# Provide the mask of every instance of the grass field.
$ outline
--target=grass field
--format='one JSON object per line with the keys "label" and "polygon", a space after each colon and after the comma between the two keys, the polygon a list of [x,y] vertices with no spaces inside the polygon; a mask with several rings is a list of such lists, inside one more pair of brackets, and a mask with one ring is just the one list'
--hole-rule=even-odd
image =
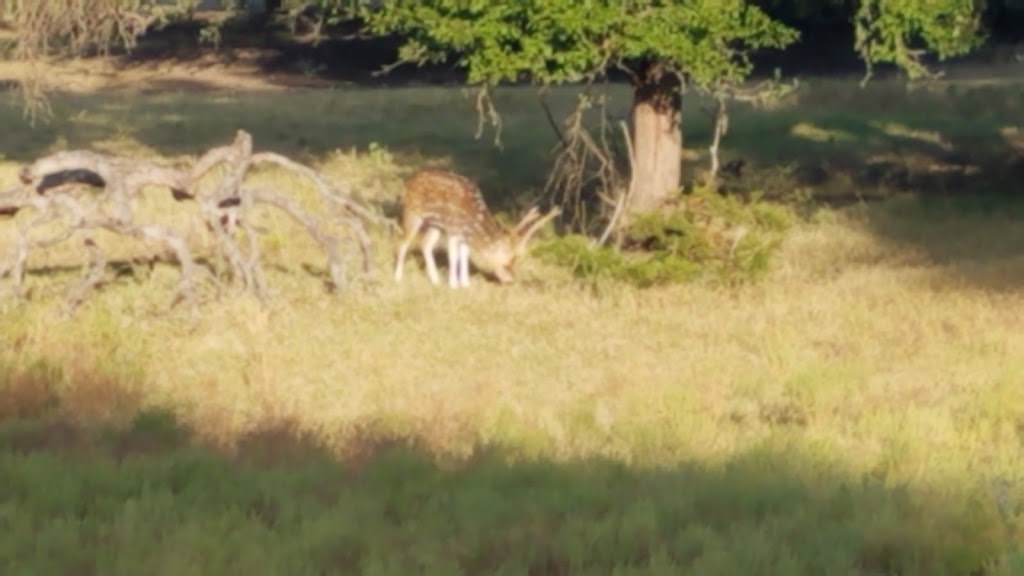
{"label": "grass field", "polygon": [[[1010,575],[1024,573],[1024,218],[1011,129],[1024,108],[1020,85],[962,87],[910,92],[882,81],[861,92],[845,81],[807,81],[799,96],[775,110],[736,110],[726,155],[748,159],[751,171],[733,186],[766,189],[801,214],[763,281],[734,288],[698,283],[642,290],[612,283],[581,283],[559,268],[528,260],[517,285],[500,287],[476,280],[471,290],[454,292],[430,286],[416,259],[401,286],[389,280],[394,238],[379,233],[373,283],[330,297],[301,267],[319,256],[286,225],[271,219],[267,247],[273,297],[266,308],[248,297],[225,298],[200,310],[166,309],[177,271],[160,264],[149,274],[113,278],[70,318],[61,315],[62,291],[76,276],[80,254],[70,245],[39,254],[30,261],[31,301],[0,300],[0,572],[6,574],[403,574]],[[77,146],[176,157],[228,142],[239,127],[253,133],[257,147],[293,155],[354,186],[365,200],[393,208],[401,176],[422,162],[444,162],[480,180],[495,208],[516,213],[540,192],[554,139],[531,91],[510,89],[497,102],[505,117],[503,150],[474,139],[472,101],[451,88],[69,95],[56,98],[53,124],[0,133],[2,181],[12,181],[18,165],[48,151]],[[705,147],[710,126],[691,100],[684,132],[690,149]],[[123,259],[158,249],[99,241]],[[278,174],[259,176],[299,196],[307,192]],[[0,110],[6,126],[21,126],[16,105]],[[9,242],[15,220],[0,220],[0,247]],[[613,89],[612,109],[627,109],[628,94]],[[566,111],[574,95],[555,92],[555,109]],[[159,216],[166,205],[155,199],[140,209]],[[806,202],[808,195],[845,205]]]}

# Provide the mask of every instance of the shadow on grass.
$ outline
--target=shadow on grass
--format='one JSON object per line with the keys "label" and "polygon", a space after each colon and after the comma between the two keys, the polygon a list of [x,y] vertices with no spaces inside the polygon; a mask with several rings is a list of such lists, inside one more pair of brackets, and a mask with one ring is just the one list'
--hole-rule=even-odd
{"label": "shadow on grass", "polygon": [[912,195],[860,206],[859,212],[868,229],[892,246],[894,250],[909,250],[927,264],[945,269],[947,282],[935,287],[953,289],[965,288],[986,290],[995,293],[1018,293],[1024,288],[1024,197],[1013,191],[999,192],[987,191],[961,195]]}
{"label": "shadow on grass", "polygon": [[[648,468],[600,458],[557,460],[524,457],[512,446],[479,446],[467,460],[440,458],[415,438],[385,433],[370,424],[331,451],[284,421],[249,434],[230,449],[208,445],[164,410],[130,410],[131,397],[110,420],[86,422],[73,416],[77,405],[60,406],[51,387],[38,385],[41,373],[12,380],[4,387],[0,415],[0,513],[6,536],[0,544],[0,564],[12,573],[137,574],[409,574],[607,574],[612,573],[717,574],[979,575],[1020,573],[1024,560],[993,506],[954,489],[927,491],[887,483],[884,469],[868,476],[847,474],[839,458],[810,455],[783,445],[767,445],[721,462],[692,461]],[[106,386],[100,392],[116,397],[116,387]]]}
{"label": "shadow on grass", "polygon": [[[489,198],[500,204],[525,180],[529,186],[543,185],[545,170],[537,167],[537,148],[510,138],[503,150],[493,145],[490,133],[477,140],[475,103],[452,86],[462,86],[465,73],[445,64],[400,67],[385,75],[376,72],[397,59],[399,42],[396,38],[327,38],[317,42],[297,40],[283,23],[250,27],[242,19],[221,29],[218,49],[201,40],[202,21],[180,22],[145,35],[130,55],[122,53],[108,61],[125,78],[92,94],[51,93],[55,122],[30,126],[19,101],[13,100],[2,114],[16,129],[8,142],[0,135],[0,148],[7,158],[23,164],[51,151],[73,148],[89,148],[109,139],[131,140],[163,156],[194,155],[229,141],[238,128],[253,133],[257,149],[278,151],[307,161],[322,159],[336,150],[366,150],[374,144],[412,159],[452,159],[451,165],[482,180]],[[539,155],[543,157],[554,142],[554,134],[548,133]],[[176,72],[161,77],[153,71],[167,65]],[[136,95],[129,90],[139,76],[144,87]],[[531,178],[510,177],[514,174],[535,175]]]}
{"label": "shadow on grass", "polygon": [[[861,90],[853,82],[813,78],[787,107],[768,112],[737,107],[729,135],[725,138],[723,162],[745,161],[743,173],[724,175],[726,191],[741,194],[759,193],[772,200],[810,202],[810,206],[854,207],[870,230],[896,250],[908,249],[923,258],[922,263],[947,268],[952,286],[1016,292],[1024,283],[1024,198],[1019,185],[1024,177],[1024,137],[1014,121],[1024,115],[1024,86],[1010,78],[1004,84],[969,86],[953,82],[912,90],[897,82],[883,81]],[[707,138],[711,128],[709,121],[693,114],[696,121],[689,125],[690,147]]]}
{"label": "shadow on grass", "polygon": [[[411,169],[426,163],[449,166],[476,179],[494,209],[515,211],[538,196],[546,180],[557,137],[543,119],[543,110],[534,90],[516,89],[498,97],[503,115],[501,147],[494,144],[494,131],[488,128],[477,138],[477,118],[473,96],[453,88],[420,87],[416,88],[329,90],[306,90],[287,94],[267,92],[195,94],[171,92],[160,96],[94,95],[62,95],[54,97],[55,122],[0,135],[0,147],[11,161],[25,164],[55,150],[82,148],[115,151],[128,147],[142,153],[173,157],[195,155],[230,142],[238,128],[252,133],[256,150],[277,152],[310,164],[330,159],[335,153],[356,153],[368,160],[363,164],[372,172],[374,152],[388,158],[383,164]],[[14,125],[25,124],[17,107],[7,107],[0,114]],[[564,92],[564,101],[574,97],[570,91]]]}
{"label": "shadow on grass", "polygon": [[[59,123],[15,134],[17,141],[3,147],[14,160],[28,161],[64,138],[69,146],[87,146],[111,136],[128,137],[164,155],[194,154],[230,139],[238,127],[252,132],[258,147],[307,158],[322,158],[335,150],[366,149],[373,143],[409,159],[449,159],[457,168],[479,179],[496,202],[507,198],[509,189],[538,188],[544,184],[557,138],[546,119],[535,89],[524,87],[502,88],[496,92],[496,106],[503,116],[502,149],[493,144],[493,130],[476,139],[477,121],[474,98],[451,86],[405,84],[385,88],[362,85],[284,92],[244,89],[244,94],[196,89],[192,80],[155,79],[145,98],[105,94],[63,97],[56,102]],[[924,192],[961,189],[1005,163],[1007,147],[999,131],[1024,111],[1019,86],[970,87],[952,84],[944,88],[911,91],[895,80],[881,80],[861,90],[851,78],[813,78],[806,81],[796,98],[781,108],[768,111],[733,105],[731,129],[722,144],[724,162],[742,158],[750,168],[732,187],[786,197],[794,188],[811,187],[819,196],[847,198],[883,196],[893,191],[919,190]],[[702,157],[688,162],[688,179],[708,165],[703,149],[710,143],[712,124],[702,111],[709,103],[696,96],[686,99],[684,129],[687,146]],[[620,83],[610,86],[612,119],[626,118],[632,98],[628,86]],[[565,116],[574,105],[577,89],[566,87],[550,92],[556,119]]]}
{"label": "shadow on grass", "polygon": [[[1022,175],[1022,138],[1006,131],[1016,129],[1013,121],[1024,113],[1021,83],[1010,80],[1001,85],[977,87],[954,83],[914,89],[894,80],[880,81],[861,90],[852,80],[813,77],[782,107],[768,112],[735,105],[730,132],[723,142],[723,161],[742,159],[750,168],[745,177],[728,182],[733,189],[765,191],[769,196],[786,197],[799,188],[808,188],[819,200],[844,202],[861,198],[884,198],[895,193],[914,192],[924,194],[970,194],[1002,188]],[[692,146],[710,139],[712,125],[701,115],[694,115],[688,133]]]}
{"label": "shadow on grass", "polygon": [[[853,79],[811,78],[788,105],[769,111],[734,105],[730,131],[723,142],[723,161],[744,160],[746,168],[726,181],[727,190],[788,201],[809,194],[815,202],[840,206],[916,193],[922,202],[869,207],[869,225],[894,245],[915,247],[968,283],[1002,289],[1019,285],[1024,273],[1013,262],[1024,247],[1014,230],[1019,229],[1018,184],[1024,176],[1024,137],[1006,135],[1005,128],[1024,113],[1021,86],[1013,83],[979,87],[953,83],[912,91],[900,82],[881,80],[861,90]],[[444,86],[355,87],[237,94],[203,91],[168,80],[164,94],[62,96],[54,100],[58,122],[33,129],[9,130],[0,136],[0,147],[16,162],[27,162],[53,149],[108,146],[111,141],[127,141],[166,156],[191,155],[228,142],[239,127],[253,133],[256,149],[276,151],[313,164],[352,149],[371,161],[375,150],[388,158],[380,165],[405,171],[426,163],[445,164],[477,180],[493,210],[515,214],[540,198],[552,161],[557,137],[547,121],[534,88],[503,88],[495,94],[496,104],[503,117],[502,148],[496,147],[489,129],[478,140],[474,98],[459,90]],[[683,126],[688,149],[699,151],[710,142],[711,126],[698,97],[687,98]],[[553,90],[549,98],[558,119],[572,109],[577,91],[572,87]],[[617,120],[628,112],[631,97],[628,85],[611,86],[611,110]],[[688,161],[685,178],[693,180],[707,165],[705,156]],[[21,125],[18,107],[10,107],[2,113],[9,126]],[[372,161],[358,167],[371,183],[376,177]]]}

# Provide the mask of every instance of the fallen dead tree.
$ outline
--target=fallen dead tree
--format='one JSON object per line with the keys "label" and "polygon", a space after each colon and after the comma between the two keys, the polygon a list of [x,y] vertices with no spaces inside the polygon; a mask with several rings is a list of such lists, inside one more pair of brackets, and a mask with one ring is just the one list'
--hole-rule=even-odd
{"label": "fallen dead tree", "polygon": [[[339,189],[315,170],[276,153],[253,152],[252,135],[240,130],[231,144],[210,149],[189,166],[175,167],[162,163],[83,150],[61,152],[39,159],[19,172],[20,184],[0,195],[0,215],[13,216],[24,210],[32,210],[35,216],[19,223],[15,241],[0,264],[0,279],[8,278],[16,294],[24,296],[25,264],[32,251],[51,247],[93,230],[104,230],[127,238],[162,242],[180,268],[180,279],[170,304],[194,300],[201,273],[219,289],[233,285],[262,299],[267,298],[267,287],[252,210],[259,205],[282,211],[302,227],[325,253],[328,289],[342,289],[353,277],[351,262],[358,261],[359,274],[369,273],[372,251],[366,223],[381,223],[381,219],[352,200],[348,190]],[[198,265],[182,231],[169,224],[140,222],[134,209],[143,191],[168,190],[177,203],[197,203],[200,217],[215,239],[213,259],[227,263],[221,271]],[[310,181],[326,209],[317,214],[303,208],[298,201],[275,190],[250,186],[245,180],[253,168],[262,164],[271,165]],[[68,303],[72,309],[103,279],[108,257],[88,234],[83,243],[89,256],[80,281],[69,290]],[[41,238],[33,233],[53,224],[57,231]]]}

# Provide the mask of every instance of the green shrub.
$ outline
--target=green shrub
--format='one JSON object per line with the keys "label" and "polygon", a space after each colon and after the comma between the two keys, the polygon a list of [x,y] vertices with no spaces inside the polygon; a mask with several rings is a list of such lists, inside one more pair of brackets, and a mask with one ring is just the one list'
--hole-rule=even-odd
{"label": "green shrub", "polygon": [[591,281],[611,279],[642,287],[694,281],[699,279],[735,284],[758,280],[768,269],[771,258],[796,217],[791,209],[754,198],[748,201],[706,190],[698,190],[681,198],[673,208],[637,216],[621,233],[621,248],[597,246],[588,238],[580,235],[570,235],[538,243],[534,252],[542,261],[571,268],[575,277]]}

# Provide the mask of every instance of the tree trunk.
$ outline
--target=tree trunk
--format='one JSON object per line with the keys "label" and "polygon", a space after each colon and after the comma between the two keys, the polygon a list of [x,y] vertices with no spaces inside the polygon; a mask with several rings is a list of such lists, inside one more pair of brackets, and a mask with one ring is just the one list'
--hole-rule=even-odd
{"label": "tree trunk", "polygon": [[678,77],[658,61],[645,63],[634,86],[633,123],[633,156],[628,213],[633,214],[650,211],[658,208],[678,191],[681,185],[682,135],[679,123],[681,110],[681,85]]}

